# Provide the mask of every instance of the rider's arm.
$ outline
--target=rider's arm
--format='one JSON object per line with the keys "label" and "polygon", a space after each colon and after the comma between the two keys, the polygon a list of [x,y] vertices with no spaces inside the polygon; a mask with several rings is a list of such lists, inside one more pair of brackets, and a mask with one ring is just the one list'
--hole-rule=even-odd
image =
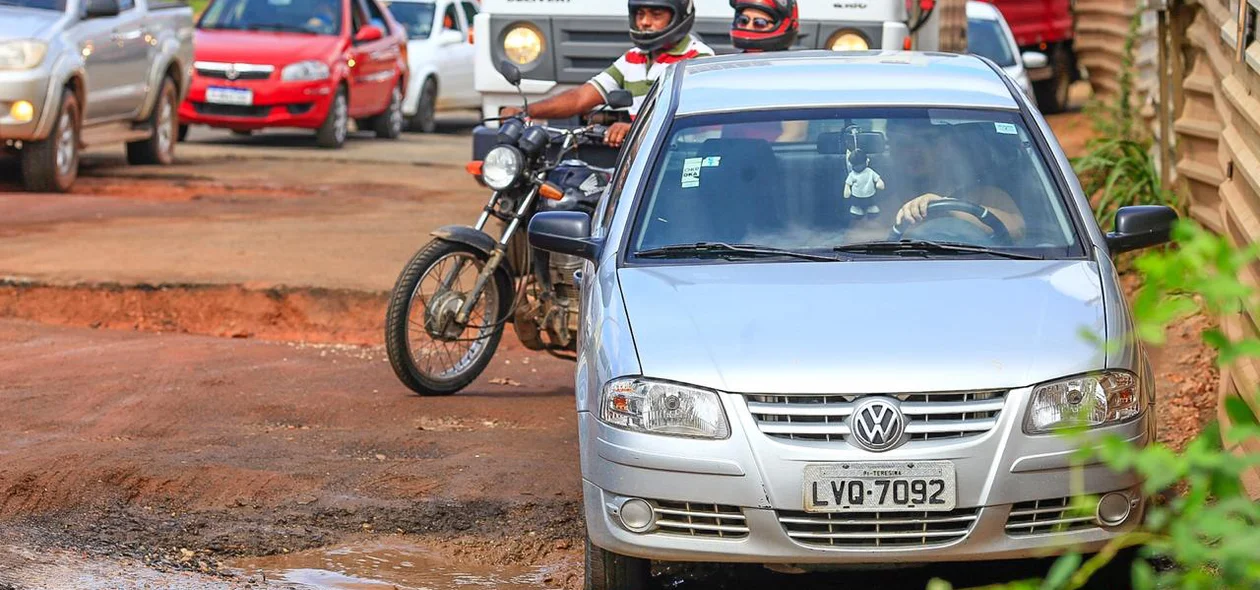
{"label": "rider's arm", "polygon": [[585,113],[605,102],[604,96],[597,90],[593,84],[587,83],[544,100],[529,105],[526,113],[529,117],[542,119],[557,118],[565,118]]}

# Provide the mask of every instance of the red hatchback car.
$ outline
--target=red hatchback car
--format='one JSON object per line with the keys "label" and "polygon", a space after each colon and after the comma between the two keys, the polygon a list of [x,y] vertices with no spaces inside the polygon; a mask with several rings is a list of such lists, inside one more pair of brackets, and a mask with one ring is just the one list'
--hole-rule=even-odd
{"label": "red hatchback car", "polygon": [[403,126],[402,104],[408,77],[405,30],[377,0],[212,0],[197,24],[194,47],[194,73],[189,94],[179,110],[181,139],[190,124],[202,124],[243,133],[270,127],[293,127],[315,129],[318,146],[340,148],[346,139],[349,119],[356,119],[361,129],[373,129],[379,138],[398,138]]}

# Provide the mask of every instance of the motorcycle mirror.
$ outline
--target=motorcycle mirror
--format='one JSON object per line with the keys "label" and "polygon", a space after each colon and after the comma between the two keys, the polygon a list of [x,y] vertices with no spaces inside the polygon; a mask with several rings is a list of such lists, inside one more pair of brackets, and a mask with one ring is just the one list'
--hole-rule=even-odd
{"label": "motorcycle mirror", "polygon": [[633,95],[629,91],[622,89],[618,89],[609,93],[606,103],[610,108],[626,108],[632,106],[634,101]]}
{"label": "motorcycle mirror", "polygon": [[507,60],[501,60],[499,63],[498,70],[510,84],[516,87],[520,85],[522,78],[520,71],[516,66]]}

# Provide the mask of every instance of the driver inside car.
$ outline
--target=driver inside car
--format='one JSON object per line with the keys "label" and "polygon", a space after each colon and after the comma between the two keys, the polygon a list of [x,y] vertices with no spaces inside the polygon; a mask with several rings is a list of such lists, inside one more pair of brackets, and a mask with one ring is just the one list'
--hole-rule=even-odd
{"label": "driver inside car", "polygon": [[[925,122],[896,126],[889,134],[890,151],[899,163],[900,172],[888,185],[903,184],[901,194],[916,194],[899,208],[892,222],[908,232],[928,219],[928,208],[931,203],[946,200],[960,200],[982,206],[1006,227],[1013,241],[1023,238],[1025,222],[1022,213],[1011,195],[988,179],[994,178],[1000,171],[995,159],[988,152],[989,141],[959,142],[959,131],[940,130],[934,125]],[[970,222],[987,232],[992,230],[982,221],[969,213],[950,211],[948,215]],[[924,239],[933,239],[925,234]]]}

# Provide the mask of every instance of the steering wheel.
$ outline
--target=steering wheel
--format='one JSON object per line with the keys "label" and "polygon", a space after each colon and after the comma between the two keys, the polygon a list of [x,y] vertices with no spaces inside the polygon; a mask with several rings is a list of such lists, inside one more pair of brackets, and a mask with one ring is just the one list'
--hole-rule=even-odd
{"label": "steering wheel", "polygon": [[966,213],[975,217],[991,229],[992,234],[988,236],[992,242],[1002,244],[1009,244],[1011,240],[1009,230],[1002,221],[987,208],[974,203],[953,199],[932,201],[926,208],[924,219],[918,223],[907,227],[903,217],[903,222],[894,224],[889,239],[894,240],[900,240],[905,232],[913,229],[917,225],[922,225],[936,218],[940,218],[950,212],[956,211]]}

